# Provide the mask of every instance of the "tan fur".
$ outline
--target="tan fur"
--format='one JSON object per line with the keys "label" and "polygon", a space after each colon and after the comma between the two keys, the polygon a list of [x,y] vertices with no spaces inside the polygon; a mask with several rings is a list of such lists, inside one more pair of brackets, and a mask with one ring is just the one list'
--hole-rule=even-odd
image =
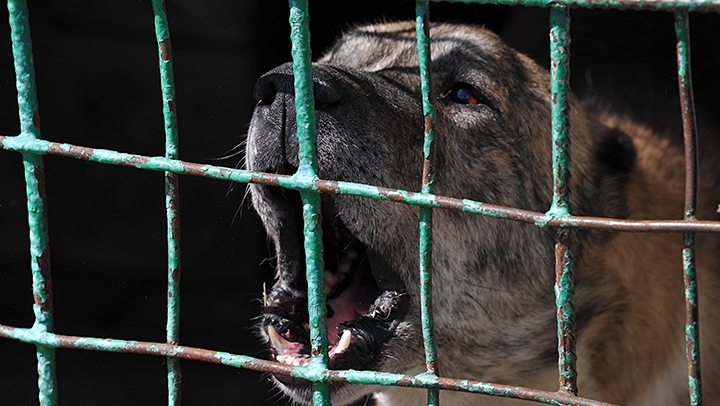
{"label": "tan fur", "polygon": [[[435,331],[441,375],[551,390],[557,389],[553,254],[554,230],[444,210],[434,210],[433,282]],[[433,79],[437,96],[437,175],[434,193],[543,212],[549,208],[552,188],[548,73],[527,57],[502,44],[495,35],[481,28],[441,24],[432,28]],[[688,405],[684,336],[682,235],[573,230],[572,251],[575,256],[579,387],[580,396],[627,405]],[[422,122],[413,24],[389,23],[352,29],[314,66],[318,109],[318,152],[320,177],[417,191],[422,165]],[[684,172],[681,150],[644,127],[617,116],[591,114],[573,96],[569,97],[572,164],[572,214],[639,219],[682,219]],[[366,363],[379,370],[412,374],[424,371],[418,290],[418,207],[340,195],[328,197],[334,215],[368,251],[380,257],[387,268],[377,272],[407,301],[408,310],[398,311],[391,336]],[[253,201],[278,252],[278,282],[269,295],[274,305],[267,308],[263,328],[281,329],[303,317],[299,306],[305,299],[302,261],[290,200],[267,187],[253,185]],[[280,172],[297,165],[289,66],[270,71],[258,83],[259,104],[248,138],[248,169]],[[719,237],[701,234],[697,245],[705,404],[720,404],[720,270]],[[427,401],[423,390],[338,385],[330,389],[335,404],[348,404],[370,390],[381,390],[377,397],[380,406],[422,405]],[[715,219],[720,193],[710,178],[701,176],[699,218]],[[444,405],[517,405],[519,401],[443,391]],[[307,402],[310,391],[298,383],[284,383],[279,386],[296,401]],[[454,99],[458,86],[478,97],[477,106]],[[301,343],[296,329],[285,336]],[[357,368],[354,364],[338,363],[340,369]]]}

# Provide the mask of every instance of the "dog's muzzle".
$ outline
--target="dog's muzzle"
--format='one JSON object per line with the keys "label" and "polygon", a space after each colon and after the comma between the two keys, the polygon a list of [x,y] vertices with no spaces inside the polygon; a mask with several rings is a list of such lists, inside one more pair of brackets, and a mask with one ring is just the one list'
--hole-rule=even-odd
{"label": "dog's muzzle", "polygon": [[[321,206],[324,258],[324,289],[326,297],[329,349],[329,369],[376,369],[380,363],[382,349],[392,338],[398,325],[407,312],[410,300],[404,285],[379,254],[359,240],[342,221],[338,204],[339,196],[323,195]],[[253,202],[275,243],[277,258],[277,283],[264,297],[265,311],[261,329],[267,335],[271,356],[278,362],[296,366],[309,364],[311,345],[310,346],[302,228],[302,205],[298,192],[261,185],[252,185]],[[284,65],[260,77],[253,92],[258,103],[253,119],[251,135],[256,138],[248,148],[248,167],[252,170],[288,174],[294,173],[297,166],[297,147],[293,82],[290,65]],[[317,115],[330,114],[344,102],[341,96],[344,92],[342,80],[337,80],[338,72],[317,65],[314,69],[314,91]],[[276,376],[278,380],[289,386],[300,387],[310,383],[286,377]],[[319,136],[323,136],[324,128],[318,127]]]}

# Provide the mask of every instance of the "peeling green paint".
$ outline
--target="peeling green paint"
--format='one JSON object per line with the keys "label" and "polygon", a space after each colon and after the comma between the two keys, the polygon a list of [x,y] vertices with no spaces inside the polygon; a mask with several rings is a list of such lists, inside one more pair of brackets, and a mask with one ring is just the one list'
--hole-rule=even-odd
{"label": "peeling green paint", "polygon": [[566,217],[570,215],[569,206],[571,201],[570,186],[570,156],[569,121],[568,117],[569,109],[567,102],[569,91],[569,48],[570,44],[569,23],[569,18],[567,9],[563,7],[551,7],[550,12],[550,39],[551,75],[550,90],[552,123],[551,127],[552,141],[552,161],[554,184],[554,189],[552,205],[547,215],[551,217]]}
{"label": "peeling green paint", "polygon": [[[52,297],[48,238],[48,228],[44,202],[45,189],[44,184],[45,180],[42,156],[24,152],[23,161],[26,188],[32,276],[32,287],[34,299],[33,310],[35,317],[33,330],[41,333],[53,331]],[[20,122],[21,138],[31,140],[40,138],[38,106],[28,9],[25,0],[8,0],[9,22],[11,29],[11,38],[16,78],[16,87],[18,94],[18,109]],[[55,368],[55,352],[54,348],[37,345],[36,350],[38,376],[39,402],[41,406],[57,406],[57,382]]]}
{"label": "peeling green paint", "polygon": [[299,142],[299,164],[298,173],[309,176],[315,176],[317,172],[317,164],[315,147],[316,133],[312,73],[310,39],[310,33],[308,27],[308,0],[289,0],[292,51],[297,131],[297,135]]}
{"label": "peeling green paint", "polygon": [[[687,11],[676,11],[675,16],[676,49],[677,59],[678,78],[686,162],[685,175],[685,208],[684,219],[691,222],[696,221],[698,172],[697,167],[697,127],[694,108],[691,70],[689,20]],[[686,326],[685,331],[686,350],[690,404],[694,406],[702,405],[702,388],[700,355],[699,316],[695,250],[696,244],[696,235],[692,232],[684,233],[682,256],[684,274]]]}
{"label": "peeling green paint", "polygon": [[688,316],[686,321],[685,332],[686,351],[688,366],[688,380],[690,401],[692,406],[698,406],[702,404],[702,390],[700,354],[700,340],[698,316],[698,299],[695,256],[696,237],[694,233],[688,233],[684,235],[682,255],[684,272],[686,307],[686,312]]}
{"label": "peeling green paint", "polygon": [[[339,380],[351,383],[453,390],[496,396],[526,399],[553,405],[572,405],[578,403],[578,399],[565,395],[519,387],[474,381],[439,378],[433,374],[425,373],[413,376],[384,372],[347,370],[343,371],[330,371],[319,366],[313,365],[292,367],[247,356],[188,347],[174,346],[163,343],[155,343],[85,337],[76,337],[57,335],[47,332],[23,328],[17,328],[0,325],[0,336],[47,347],[59,347],[85,350],[144,354],[197,360],[216,363],[237,368],[243,368],[268,372],[265,368],[270,367],[294,377],[315,382],[327,382]],[[609,406],[605,403],[582,399],[582,405]]]}
{"label": "peeling green paint", "polygon": [[[431,72],[430,46],[428,12],[429,1],[416,1],[416,41],[423,107],[424,123],[424,140],[423,149],[424,159],[421,191],[425,194],[432,193],[435,175],[434,171],[435,150],[434,139],[435,111]],[[434,377],[438,374],[437,361],[437,348],[434,338],[433,330],[432,277],[433,268],[432,259],[433,246],[432,241],[432,207],[421,207],[419,213],[419,255],[421,316],[427,375]],[[438,389],[428,389],[427,406],[438,406],[440,394]]]}
{"label": "peeling green paint", "polygon": [[[569,10],[564,6],[556,5],[550,8],[550,56],[551,60],[550,73],[551,80],[550,84],[552,152],[552,162],[554,186],[552,204],[546,216],[550,218],[565,218],[570,216],[571,193],[570,189],[571,169],[570,149],[569,92],[569,79],[570,25]],[[558,350],[558,364],[560,391],[577,395],[576,371],[574,301],[574,283],[573,260],[571,249],[570,229],[558,229],[555,249],[556,271],[556,281],[555,285]],[[535,225],[547,226],[545,219],[536,219]]]}
{"label": "peeling green paint", "polygon": [[[557,266],[562,266],[560,275],[554,289],[556,299],[557,317],[558,351],[559,356],[558,363],[559,374],[563,379],[572,388],[576,387],[574,381],[577,376],[576,367],[577,358],[575,354],[575,329],[574,284],[573,257],[569,245],[569,230],[560,230],[557,234],[567,234],[559,236],[559,240],[558,244],[564,244],[567,248],[560,253],[561,257],[556,259],[561,263]],[[576,394],[576,388],[573,394]]]}
{"label": "peeling green paint", "polygon": [[[179,237],[180,229],[179,208],[179,179],[177,174],[165,171],[165,186],[167,253],[167,303],[166,342],[173,344],[179,344],[180,324],[180,246]],[[171,41],[164,0],[153,0],[152,5],[154,17],[156,40],[158,47],[158,58],[164,122],[165,142],[165,159],[176,159],[178,155],[178,129]],[[170,357],[167,360],[168,406],[180,406],[181,375],[179,359]]]}
{"label": "peeling green paint", "polygon": [[[322,232],[320,214],[320,197],[314,186],[314,182],[317,178],[316,133],[310,41],[308,5],[307,0],[289,0],[292,50],[297,130],[299,167],[296,174],[292,177],[295,182],[305,183],[305,187],[300,191],[303,205],[304,233],[304,242],[306,262],[306,275],[308,286],[308,304],[310,331],[311,357],[310,366],[314,368],[327,369],[329,344],[328,345],[325,299],[323,284]],[[327,383],[316,381],[313,385],[313,405],[318,406],[330,405],[330,401]]]}
{"label": "peeling green paint", "polygon": [[624,9],[647,10],[676,10],[699,11],[715,11],[720,10],[720,3],[716,0],[694,0],[690,1],[682,0],[573,0],[431,0],[437,2],[488,4],[511,6],[520,6],[549,7],[558,6],[590,8]]}
{"label": "peeling green paint", "polygon": [[[428,405],[438,404],[439,388],[446,389],[446,379],[435,375],[436,351],[433,344],[431,292],[432,208],[446,208],[489,217],[519,219],[511,210],[474,201],[443,198],[432,194],[434,175],[432,167],[435,113],[430,74],[430,45],[424,29],[427,24],[427,1],[416,1],[418,53],[426,128],[423,155],[429,163],[420,193],[346,182],[322,181],[317,178],[317,161],[315,155],[315,123],[309,44],[307,0],[289,0],[295,78],[300,167],[296,175],[289,177],[177,161],[177,127],[169,30],[162,0],[153,0],[165,121],[166,157],[147,157],[104,150],[84,150],[87,154],[77,158],[101,163],[131,166],[139,169],[167,171],[166,191],[168,211],[168,342],[177,342],[179,335],[178,297],[179,255],[176,226],[178,219],[171,197],[177,195],[176,174],[188,174],[246,183],[261,179],[272,180],[271,184],[301,191],[303,206],[306,258],[313,355],[309,366],[293,367],[291,375],[312,381],[314,388],[313,402],[317,405],[330,405],[327,383],[339,375],[353,383],[423,387],[428,389]],[[420,252],[423,323],[428,372],[414,376],[368,371],[327,371],[327,331],[323,293],[322,252],[318,193],[330,183],[338,189],[325,192],[353,195],[420,206]],[[63,151],[68,156],[81,147],[39,140],[37,105],[27,11],[24,1],[8,0],[17,77],[21,133],[18,137],[0,137],[0,148],[23,152],[26,173],[32,260],[35,323],[32,329],[14,329],[0,325],[0,335],[37,345],[40,405],[57,405],[54,365],[54,348],[68,345],[52,332],[52,297],[50,289],[47,225],[44,219],[42,160],[39,155]],[[570,215],[569,173],[570,167],[569,140],[567,136],[567,67],[569,38],[566,6],[650,9],[720,10],[720,2],[711,0],[685,1],[591,0],[455,0],[468,3],[516,4],[551,7],[553,142],[553,166],[555,188],[552,207],[546,214],[532,213],[531,222],[540,227],[578,227],[580,223],[567,220]],[[179,404],[179,382],[178,355],[185,359],[193,349],[186,347],[171,347],[160,343],[144,347],[144,352],[136,351],[137,341],[81,338],[74,341],[75,348],[120,352],[154,353],[168,357],[169,405]],[[558,313],[558,339],[574,348],[573,261],[569,248],[561,255],[562,267],[555,290]],[[689,322],[685,329],[689,357],[697,360],[697,368],[690,367],[689,380],[692,405],[701,403],[699,359],[698,322]],[[689,42],[687,35],[687,12],[678,13],[676,28],[679,37],[678,62],[681,84],[690,85]],[[697,307],[697,284],[695,280],[694,237],[684,245],[683,258],[686,281],[686,295],[690,306]],[[518,397],[523,388],[463,380],[453,389],[498,396]],[[575,378],[575,354],[558,343],[560,375],[569,380]],[[227,353],[216,353],[217,362],[234,367],[257,369],[255,358]],[[565,402],[541,397],[534,400],[549,404],[573,404],[572,398]],[[569,230],[561,230],[559,234],[566,233],[569,247]],[[694,208],[685,215],[694,216]],[[684,112],[692,108],[684,105]]]}

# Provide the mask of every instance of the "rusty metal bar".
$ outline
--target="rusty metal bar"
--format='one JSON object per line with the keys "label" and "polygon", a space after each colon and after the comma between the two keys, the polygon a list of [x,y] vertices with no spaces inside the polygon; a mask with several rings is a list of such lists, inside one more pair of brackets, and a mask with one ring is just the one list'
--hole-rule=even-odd
{"label": "rusty metal bar", "polygon": [[[293,177],[302,183],[317,179],[316,134],[310,42],[308,0],[288,0],[290,11],[290,18],[296,115],[299,165],[297,172]],[[317,373],[327,370],[329,345],[325,303],[322,246],[322,235],[319,193],[311,187],[299,189],[303,206],[304,234],[309,321],[310,327],[311,358],[309,368],[312,372]],[[327,383],[320,381],[313,381],[313,405],[318,406],[330,406],[330,398]]]}
{"label": "rusty metal bar", "polygon": [[[572,228],[583,228],[640,232],[684,232],[683,256],[686,300],[686,336],[691,405],[701,405],[697,292],[695,273],[695,232],[720,232],[720,222],[698,221],[696,217],[697,195],[697,141],[690,69],[688,11],[720,11],[720,0],[441,0],[453,2],[505,4],[551,7],[551,28],[554,189],[553,206],[546,214],[432,195],[434,155],[434,109],[430,77],[429,34],[427,16],[428,0],[416,1],[418,54],[422,85],[425,132],[423,183],[421,193],[318,179],[315,151],[315,126],[309,44],[307,0],[289,0],[292,32],[300,164],[299,172],[292,177],[181,162],[177,160],[177,132],[170,39],[163,0],[153,0],[160,64],[166,136],[165,158],[147,157],[40,141],[36,93],[26,3],[22,0],[8,0],[17,78],[21,133],[18,137],[0,136],[0,147],[23,153],[27,188],[36,322],[30,330],[0,325],[0,336],[34,344],[37,348],[41,405],[57,405],[54,348],[70,348],[158,355],[168,357],[168,404],[180,404],[180,358],[199,360],[307,379],[314,384],[314,405],[329,405],[328,381],[428,388],[428,405],[439,405],[439,390],[452,390],[529,400],[549,404],[599,405],[604,404],[577,397],[575,354],[572,258],[570,233]],[[566,96],[569,71],[567,67],[569,38],[568,7],[585,7],[683,10],[676,13],[678,72],[686,149],[686,195],[684,221],[644,221],[570,216],[569,172],[570,164]],[[179,346],[179,237],[177,195],[179,173],[236,181],[261,183],[299,190],[304,201],[305,241],[312,348],[312,361],[309,367],[295,367],[245,356],[188,347]],[[69,336],[53,334],[52,298],[42,159],[43,154],[61,155],[92,161],[166,172],[168,232],[168,307],[167,340],[166,344]],[[556,250],[556,302],[557,306],[560,389],[557,393],[481,382],[438,377],[437,356],[432,333],[432,208],[440,208],[558,228]],[[420,255],[422,315],[428,372],[415,376],[367,371],[327,371],[327,329],[324,306],[319,193],[350,194],[420,206]]]}
{"label": "rusty metal bar", "polygon": [[[180,232],[179,205],[179,174],[165,171],[165,178],[168,264],[167,283],[167,314],[166,339],[168,344],[179,345],[180,310],[180,246],[179,242]],[[174,78],[171,41],[164,0],[153,0],[152,4],[158,53],[162,95],[165,136],[165,157],[169,159],[178,159],[178,130],[175,97]],[[179,406],[181,402],[181,376],[179,358],[168,357],[167,362],[168,378],[167,382],[168,390],[168,406]]]}
{"label": "rusty metal bar", "polygon": [[[675,22],[678,75],[678,79],[685,150],[685,210],[684,217],[686,221],[696,221],[698,173],[697,164],[698,159],[696,122],[691,73],[689,24],[687,11],[675,13]],[[700,359],[697,282],[695,270],[695,248],[696,236],[694,232],[686,232],[683,239],[683,255],[686,317],[685,333],[690,403],[693,406],[700,406],[702,402],[702,393]]]}
{"label": "rusty metal bar", "polygon": [[437,2],[488,4],[514,6],[520,5],[525,6],[545,7],[562,6],[577,8],[629,9],[638,10],[650,10],[654,11],[661,10],[677,10],[707,12],[720,10],[720,1],[716,0],[694,0],[690,1],[686,0],[431,0]]}
{"label": "rusty metal bar", "polygon": [[[435,116],[434,97],[431,74],[429,1],[419,0],[416,3],[416,37],[424,119],[424,131],[422,193],[432,193],[435,176],[435,154],[436,148],[434,126],[436,120]],[[422,329],[426,362],[427,374],[431,376],[438,376],[437,351],[433,331],[432,278],[433,267],[432,262],[432,207],[420,207],[419,215],[420,293]],[[439,390],[429,388],[427,406],[439,406]]]}
{"label": "rusty metal bar", "polygon": [[167,159],[163,157],[152,157],[84,147],[35,139],[30,139],[0,135],[0,147],[6,150],[29,153],[62,156],[100,163],[131,167],[138,169],[170,172],[241,183],[255,183],[286,188],[294,190],[311,189],[330,194],[342,194],[362,196],[379,200],[387,200],[409,204],[464,212],[493,218],[523,222],[542,227],[592,229],[598,230],[632,232],[704,232],[716,233],[720,232],[720,222],[701,220],[692,221],[678,220],[635,220],[582,216],[571,216],[564,218],[553,217],[543,213],[463,199],[374,186],[349,182],[317,179],[294,178],[290,176],[250,171]]}
{"label": "rusty metal bar", "polygon": [[[23,161],[26,185],[33,293],[34,299],[33,309],[35,317],[35,322],[32,328],[36,333],[48,333],[53,331],[53,306],[48,226],[45,205],[45,177],[42,156],[31,152],[23,152]],[[8,0],[8,6],[10,27],[18,96],[18,105],[21,133],[18,138],[29,139],[40,139],[38,106],[28,9],[25,0]],[[55,356],[55,348],[38,343],[35,348],[38,362],[38,376],[39,402],[41,406],[57,406],[57,386]]]}
{"label": "rusty metal bar", "polygon": [[[550,87],[552,122],[551,126],[552,140],[552,162],[554,185],[552,205],[547,214],[552,217],[563,218],[569,217],[571,200],[570,183],[571,175],[569,107],[567,100],[569,93],[569,80],[570,40],[569,25],[570,21],[568,7],[557,5],[550,9],[550,54],[551,58],[550,73],[551,78]],[[571,229],[557,229],[555,252],[555,272],[556,276],[555,287],[558,351],[559,391],[577,396],[577,381],[575,343],[575,322],[573,257],[571,250]]]}
{"label": "rusty metal bar", "polygon": [[290,376],[303,379],[327,382],[344,382],[390,386],[398,386],[457,391],[518,399],[553,405],[610,406],[614,405],[570,395],[565,393],[544,391],[528,388],[482,382],[478,381],[429,376],[424,373],[415,376],[382,372],[345,370],[341,371],[312,369],[307,367],[295,367],[280,363],[264,360],[242,355],[184,346],[177,346],[164,343],[119,340],[41,333],[34,330],[0,325],[0,337],[49,347],[151,355],[200,361],[263,372]]}

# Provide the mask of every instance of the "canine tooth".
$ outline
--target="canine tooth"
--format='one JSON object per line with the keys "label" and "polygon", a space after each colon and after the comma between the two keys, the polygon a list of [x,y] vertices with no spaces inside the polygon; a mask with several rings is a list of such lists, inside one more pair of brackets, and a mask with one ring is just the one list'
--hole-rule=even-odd
{"label": "canine tooth", "polygon": [[284,363],[285,361],[286,356],[284,355],[277,355],[276,357],[276,361],[280,363]]}
{"label": "canine tooth", "polygon": [[347,259],[348,258],[343,258],[338,265],[336,273],[337,278],[341,280],[345,278],[350,272],[351,268],[351,260]]}
{"label": "canine tooth", "polygon": [[324,290],[326,295],[330,294],[339,281],[337,277],[328,270],[324,270]]}
{"label": "canine tooth", "polygon": [[345,330],[342,335],[340,340],[336,346],[335,345],[335,349],[334,353],[336,354],[341,353],[348,349],[352,341],[352,335],[350,331],[351,330]]}
{"label": "canine tooth", "polygon": [[289,342],[280,336],[277,331],[273,326],[269,326],[267,332],[273,347],[277,352],[278,356],[284,355],[284,351],[287,346]]}

